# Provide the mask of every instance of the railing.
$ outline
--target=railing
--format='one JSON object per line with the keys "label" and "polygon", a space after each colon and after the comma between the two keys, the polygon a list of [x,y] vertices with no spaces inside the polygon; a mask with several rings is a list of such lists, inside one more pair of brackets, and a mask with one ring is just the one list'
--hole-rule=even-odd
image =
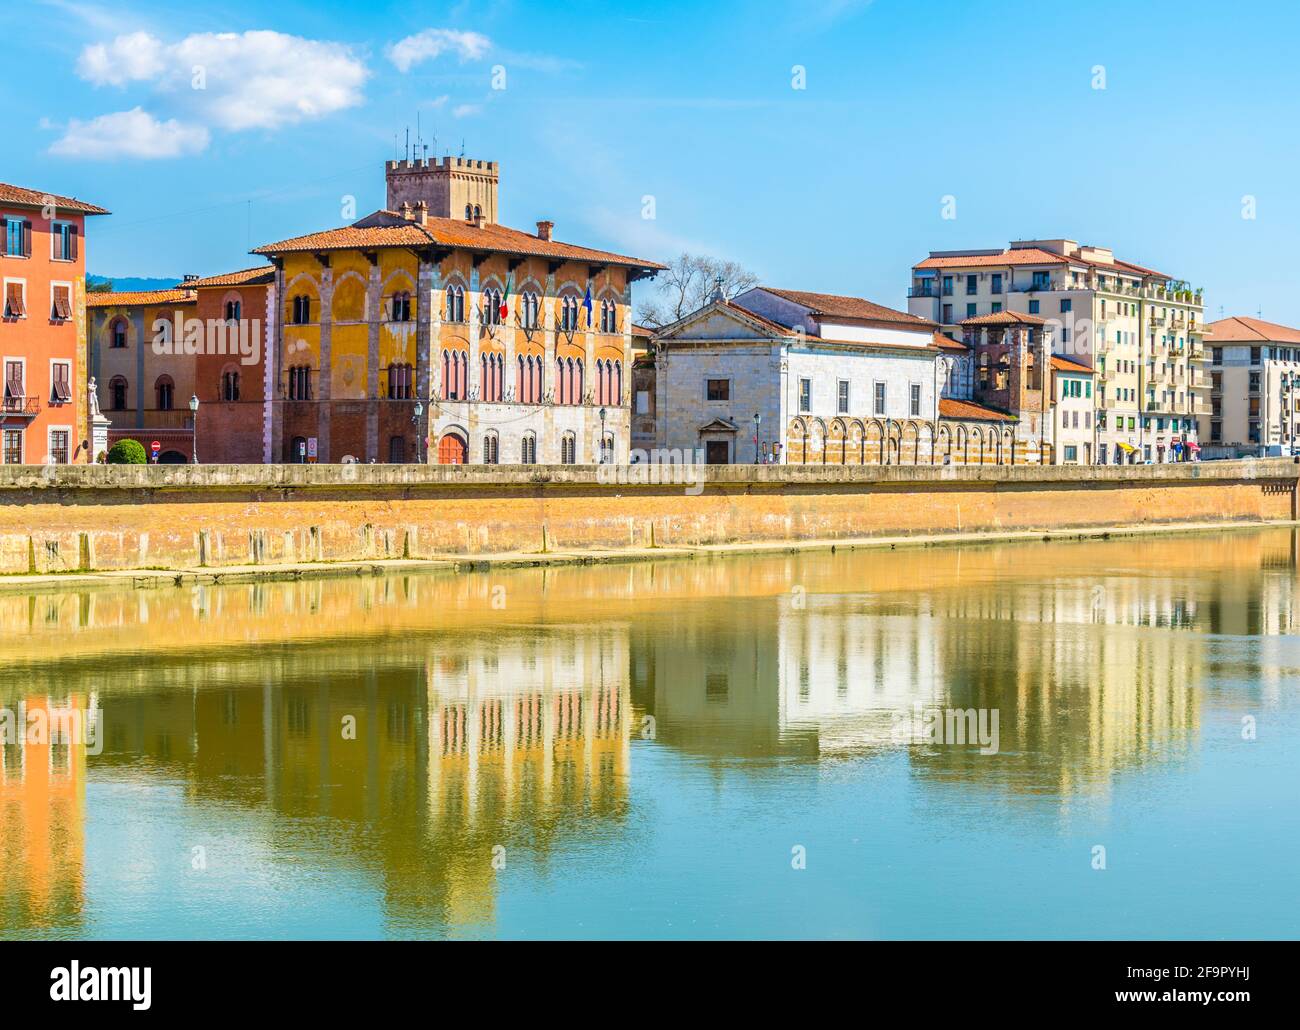
{"label": "railing", "polygon": [[6,394],[3,398],[3,414],[29,416],[33,417],[39,414],[41,407],[41,402],[39,396],[15,396]]}

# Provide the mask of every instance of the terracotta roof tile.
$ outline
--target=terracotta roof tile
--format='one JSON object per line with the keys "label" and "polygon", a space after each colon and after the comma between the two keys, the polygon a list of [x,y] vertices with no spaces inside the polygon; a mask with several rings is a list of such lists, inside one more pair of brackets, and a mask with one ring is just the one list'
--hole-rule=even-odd
{"label": "terracotta roof tile", "polygon": [[979,254],[959,256],[942,255],[930,257],[912,267],[919,269],[930,269],[987,266],[999,266],[1004,267],[1020,265],[1055,264],[1066,264],[1069,260],[1061,255],[1035,248],[1020,248],[992,254]]}
{"label": "terracotta roof tile", "polygon": [[1216,344],[1222,341],[1274,342],[1293,344],[1300,344],[1300,330],[1254,318],[1242,316],[1232,316],[1210,323],[1207,327]]}
{"label": "terracotta roof tile", "polygon": [[1094,374],[1094,370],[1087,366],[1056,355],[1051,356],[1051,365],[1054,370],[1073,373],[1088,374],[1090,375]]}
{"label": "terracotta roof tile", "polygon": [[949,419],[1010,422],[1018,421],[1015,417],[1007,413],[969,401],[950,398],[941,398],[939,404],[940,417]]}
{"label": "terracotta roof tile", "polygon": [[1042,326],[1046,324],[1046,318],[1026,313],[1009,311],[1004,311],[963,319],[958,325],[982,326],[987,325],[1017,325]]}
{"label": "terracotta roof tile", "polygon": [[761,285],[755,288],[808,308],[813,315],[856,319],[869,321],[897,323],[918,327],[933,326],[933,323],[914,315],[889,308],[861,298],[813,292],[782,289]]}
{"label": "terracotta roof tile", "polygon": [[933,339],[934,345],[943,350],[957,351],[965,353],[971,349],[963,342],[952,339],[939,332],[935,332]]}
{"label": "terracotta roof tile", "polygon": [[[403,219],[398,213],[382,211],[351,225],[281,241],[256,248],[252,253],[265,255],[345,249],[365,249],[389,247],[420,248],[439,246],[566,260],[663,270],[666,266],[652,261],[540,238],[535,235],[501,225],[485,223],[481,228],[463,220],[429,217],[423,225]],[[372,224],[384,215],[391,220],[388,224]]]}
{"label": "terracotta roof tile", "polygon": [[88,308],[101,308],[121,306],[137,306],[184,303],[196,303],[196,297],[192,291],[179,289],[168,289],[164,290],[115,292],[86,292],[86,304]]}
{"label": "terracotta roof tile", "polygon": [[70,197],[62,196],[3,183],[0,183],[0,203],[28,207],[43,207],[47,202],[47,198],[52,200],[57,208],[62,208],[68,211],[92,215],[108,215],[109,211],[101,207]]}
{"label": "terracotta roof tile", "polygon": [[183,283],[184,289],[195,289],[215,287],[227,287],[270,283],[274,281],[275,271],[274,266],[263,265],[235,272],[188,280]]}

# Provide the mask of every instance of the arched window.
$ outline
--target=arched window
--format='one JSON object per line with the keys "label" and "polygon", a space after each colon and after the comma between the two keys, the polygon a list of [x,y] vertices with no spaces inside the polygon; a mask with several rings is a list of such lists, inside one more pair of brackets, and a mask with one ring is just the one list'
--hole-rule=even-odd
{"label": "arched window", "polygon": [[394,435],[390,437],[388,462],[394,464],[405,463],[405,437],[398,435]]}
{"label": "arched window", "polygon": [[387,370],[388,384],[388,398],[396,400],[410,400],[413,393],[413,379],[412,368],[409,364],[401,363],[390,363]]}
{"label": "arched window", "polygon": [[233,322],[238,321],[241,317],[241,302],[237,300],[234,300],[225,302],[225,318],[227,322]]}
{"label": "arched window", "polygon": [[297,295],[292,298],[292,316],[293,324],[308,324],[311,320],[311,298],[307,295]]}
{"label": "arched window", "polygon": [[300,365],[288,367],[288,394],[290,400],[310,400],[312,396],[311,373],[310,366]]}
{"label": "arched window", "polygon": [[536,464],[536,438],[534,434],[530,432],[524,435],[521,442],[521,464]]}
{"label": "arched window", "polygon": [[461,323],[465,322],[464,287],[458,284],[451,284],[446,289],[446,321]]}
{"label": "arched window", "polygon": [[410,292],[405,291],[394,292],[390,300],[390,320],[396,322],[410,322],[411,316]]}
{"label": "arched window", "polygon": [[484,290],[482,294],[482,308],[480,314],[480,322],[485,325],[500,325],[502,321],[501,311],[502,303],[502,291],[494,286]]}
{"label": "arched window", "polygon": [[576,436],[571,432],[567,432],[563,434],[561,445],[561,464],[576,464]]}
{"label": "arched window", "polygon": [[520,315],[520,322],[523,328],[530,329],[540,328],[540,297],[535,291],[526,291],[520,295],[519,303]]}
{"label": "arched window", "polygon": [[480,205],[475,204],[473,210],[473,214],[475,219],[480,218],[482,213]]}
{"label": "arched window", "polygon": [[473,220],[474,214],[473,206],[467,203],[465,209],[465,218],[467,222]]}
{"label": "arched window", "polygon": [[228,402],[237,402],[240,398],[240,375],[238,371],[229,370],[222,372],[221,385],[221,400]]}
{"label": "arched window", "polygon": [[483,441],[483,451],[482,464],[499,464],[499,439],[496,431],[490,431],[485,434]]}
{"label": "arched window", "polygon": [[504,355],[484,352],[481,356],[480,381],[480,396],[482,400],[489,402],[501,402],[504,398]]}
{"label": "arched window", "polygon": [[562,329],[569,332],[575,331],[578,327],[578,314],[581,300],[577,297],[570,294],[560,298],[560,321]]}
{"label": "arched window", "polygon": [[600,306],[600,332],[605,333],[614,333],[618,332],[617,321],[617,307],[615,301],[608,299],[603,299]]}
{"label": "arched window", "polygon": [[463,351],[447,349],[443,353],[443,400],[467,400],[467,384],[468,354]]}
{"label": "arched window", "polygon": [[110,346],[114,349],[121,349],[127,347],[127,321],[123,318],[119,317],[112,322],[111,333],[111,341]]}
{"label": "arched window", "polygon": [[110,381],[110,402],[111,410],[122,411],[127,409],[128,386],[125,377],[117,376]]}
{"label": "arched window", "polygon": [[161,411],[169,411],[174,409],[174,383],[170,377],[165,375],[158,378],[155,384],[157,403],[157,409]]}

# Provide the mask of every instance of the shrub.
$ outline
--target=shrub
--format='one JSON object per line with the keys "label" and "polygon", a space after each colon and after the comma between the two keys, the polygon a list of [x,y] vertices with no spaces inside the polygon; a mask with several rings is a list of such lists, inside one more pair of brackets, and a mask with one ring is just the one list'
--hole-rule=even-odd
{"label": "shrub", "polygon": [[117,442],[110,449],[107,456],[107,463],[112,464],[147,464],[145,451],[143,445],[136,440],[126,439]]}

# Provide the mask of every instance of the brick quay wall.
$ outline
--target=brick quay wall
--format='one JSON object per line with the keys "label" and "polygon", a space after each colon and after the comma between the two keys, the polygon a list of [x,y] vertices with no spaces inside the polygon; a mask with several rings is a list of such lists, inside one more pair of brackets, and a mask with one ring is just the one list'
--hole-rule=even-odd
{"label": "brick quay wall", "polygon": [[699,547],[736,544],[771,545],[877,537],[1296,520],[1299,464],[1289,458],[1123,467],[971,467],[713,466],[696,468],[698,484],[640,482],[642,476],[684,471],[665,467],[332,465],[68,466],[0,466],[0,574],[39,574],[99,570],[184,569],[401,558],[424,559],[501,554]]}

